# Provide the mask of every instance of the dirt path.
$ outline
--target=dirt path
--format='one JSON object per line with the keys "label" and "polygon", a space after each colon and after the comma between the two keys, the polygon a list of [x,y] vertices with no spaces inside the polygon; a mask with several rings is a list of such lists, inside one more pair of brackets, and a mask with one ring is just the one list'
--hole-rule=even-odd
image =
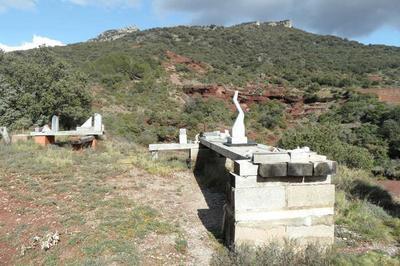
{"label": "dirt path", "polygon": [[[224,196],[220,193],[213,193],[210,191],[202,191],[199,186],[193,174],[189,171],[185,172],[176,173],[168,177],[164,177],[151,175],[136,169],[132,169],[128,176],[111,178],[107,181],[113,185],[121,196],[125,196],[141,204],[147,205],[159,211],[163,219],[177,226],[182,232],[175,235],[159,235],[152,233],[139,242],[139,246],[143,265],[174,265],[178,264],[191,265],[208,265],[211,257],[214,251],[214,246],[217,242],[210,231],[217,232],[220,226],[221,212]],[[187,242],[187,248],[185,252],[178,252],[176,248],[176,239],[180,233]]]}

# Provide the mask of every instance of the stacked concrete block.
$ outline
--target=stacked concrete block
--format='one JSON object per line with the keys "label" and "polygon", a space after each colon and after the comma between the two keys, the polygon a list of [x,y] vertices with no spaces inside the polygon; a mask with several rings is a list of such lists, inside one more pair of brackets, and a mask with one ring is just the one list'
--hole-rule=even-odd
{"label": "stacked concrete block", "polygon": [[234,166],[234,170],[230,176],[230,182],[227,188],[227,203],[225,207],[224,233],[228,245],[238,245],[244,243],[260,245],[266,244],[271,241],[282,241],[286,239],[295,239],[301,244],[313,243],[317,242],[324,245],[333,243],[334,237],[334,223],[333,218],[334,210],[335,188],[331,183],[331,177],[336,171],[336,162],[329,161],[323,156],[304,150],[262,154],[254,154],[252,160],[236,160]]}

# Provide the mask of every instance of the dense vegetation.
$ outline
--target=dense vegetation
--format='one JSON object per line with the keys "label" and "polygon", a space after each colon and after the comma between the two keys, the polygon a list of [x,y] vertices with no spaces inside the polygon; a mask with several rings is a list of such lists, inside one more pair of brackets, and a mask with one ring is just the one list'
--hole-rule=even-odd
{"label": "dense vegetation", "polygon": [[47,51],[38,49],[32,52],[29,56],[6,54],[0,54],[0,124],[15,129],[28,128],[34,124],[38,125],[42,125],[49,120],[52,115],[56,114],[60,116],[64,127],[70,127],[79,122],[87,116],[91,107],[91,98],[87,88],[86,76],[75,70],[65,62]]}
{"label": "dense vegetation", "polygon": [[[0,109],[0,124],[16,129],[45,124],[52,114],[60,114],[65,127],[70,127],[89,114],[91,98],[87,92],[91,92],[93,99],[93,111],[101,112],[105,117],[107,129],[110,133],[142,144],[174,140],[180,127],[187,127],[191,138],[200,131],[219,130],[230,126],[234,115],[230,110],[230,102],[211,98],[188,97],[181,86],[170,81],[171,70],[186,84],[219,84],[232,86],[261,85],[258,91],[262,93],[264,86],[287,88],[291,97],[306,104],[330,101],[333,105],[328,112],[320,117],[309,116],[293,129],[293,119],[285,112],[292,102],[266,101],[251,105],[247,119],[248,129],[257,140],[265,141],[267,135],[282,136],[280,145],[287,148],[306,145],[350,167],[367,169],[393,177],[399,177],[398,161],[399,155],[399,109],[378,102],[376,98],[352,93],[352,89],[362,87],[400,86],[400,48],[383,46],[368,46],[332,36],[321,36],[283,27],[259,26],[250,24],[231,27],[179,27],[148,30],[134,33],[112,42],[91,42],[53,48],[44,48],[21,53],[1,54],[0,61],[1,96]],[[190,62],[173,62],[168,51],[189,58]]]}
{"label": "dense vegetation", "polygon": [[[130,55],[138,55],[142,58],[153,57],[159,60],[165,59],[165,51],[170,50],[178,54],[187,56],[199,62],[204,62],[209,66],[209,70],[200,80],[207,83],[219,82],[229,84],[243,85],[248,82],[268,82],[303,88],[317,84],[322,86],[345,87],[355,85],[359,86],[384,85],[394,86],[399,84],[398,77],[400,73],[400,48],[384,46],[367,46],[351,41],[332,36],[320,36],[298,30],[281,27],[241,25],[233,27],[188,27],[158,28],[134,33],[124,38],[111,43],[85,43],[57,49],[58,53],[78,66],[113,52],[117,51]],[[378,74],[383,76],[382,81],[372,81],[368,79],[368,74]]]}
{"label": "dense vegetation", "polygon": [[400,106],[390,106],[380,102],[373,96],[367,95],[351,94],[344,104],[335,106],[327,113],[319,117],[317,121],[309,123],[285,132],[280,142],[281,145],[288,148],[294,148],[298,146],[309,146],[314,150],[327,155],[341,163],[354,168],[373,169],[375,174],[382,174],[394,178],[400,178],[400,166],[399,162],[400,156]]}

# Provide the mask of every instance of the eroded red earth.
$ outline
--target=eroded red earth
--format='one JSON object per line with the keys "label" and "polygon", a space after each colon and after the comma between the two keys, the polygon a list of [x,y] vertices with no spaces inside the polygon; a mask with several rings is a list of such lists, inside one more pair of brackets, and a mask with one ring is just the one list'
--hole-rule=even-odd
{"label": "eroded red earth", "polygon": [[0,265],[8,265],[12,264],[12,260],[19,256],[20,256],[22,244],[28,245],[31,243],[34,236],[40,235],[40,228],[46,228],[51,231],[60,231],[61,227],[56,216],[52,206],[37,206],[28,200],[23,198],[26,194],[22,191],[12,186],[9,191],[4,191],[6,190],[0,187]]}
{"label": "eroded red earth", "polygon": [[400,104],[400,88],[371,88],[369,89],[359,89],[358,92],[366,94],[373,94],[377,95],[380,101],[385,102],[391,104]]}

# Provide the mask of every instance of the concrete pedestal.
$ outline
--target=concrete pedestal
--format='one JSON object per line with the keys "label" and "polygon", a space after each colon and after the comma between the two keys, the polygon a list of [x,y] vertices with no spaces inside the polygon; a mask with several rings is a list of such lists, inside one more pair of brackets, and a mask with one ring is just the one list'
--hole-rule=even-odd
{"label": "concrete pedestal", "polygon": [[[233,246],[242,244],[263,245],[273,241],[282,242],[286,239],[295,239],[299,244],[318,243],[324,245],[334,244],[334,216],[335,187],[331,183],[330,175],[322,176],[317,178],[282,175],[281,165],[277,165],[276,169],[268,167],[263,167],[244,160],[235,161],[234,173],[230,174],[230,181],[226,193],[227,202],[224,209],[224,234],[227,246]],[[272,178],[265,178],[258,175],[260,169],[269,173],[274,169],[279,173]]]}

